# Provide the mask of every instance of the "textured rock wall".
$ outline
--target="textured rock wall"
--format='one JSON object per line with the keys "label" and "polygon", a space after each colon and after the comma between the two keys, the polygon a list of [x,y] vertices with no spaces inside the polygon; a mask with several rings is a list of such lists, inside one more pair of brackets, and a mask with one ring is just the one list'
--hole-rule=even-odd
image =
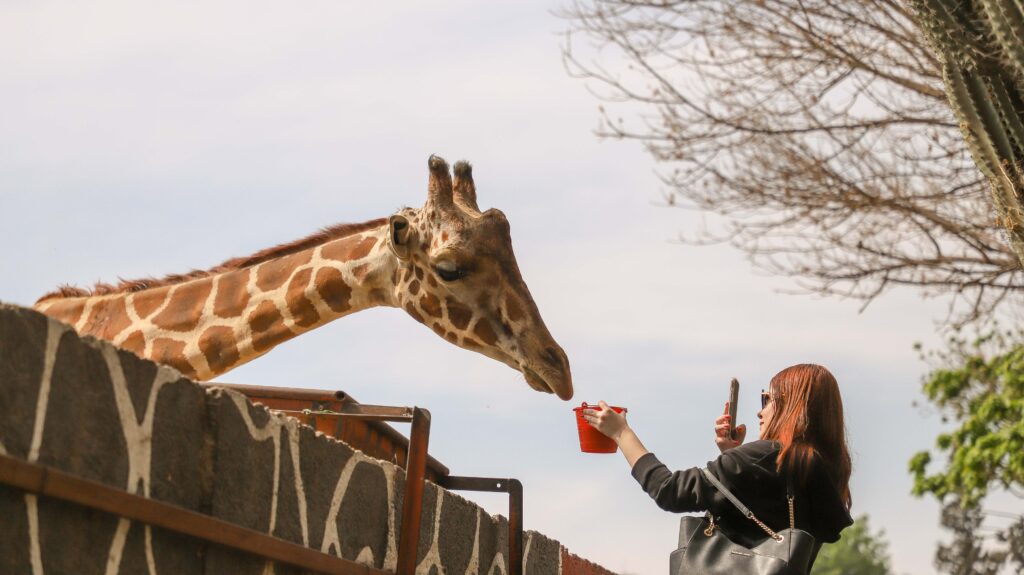
{"label": "textured rock wall", "polygon": [[[357,562],[394,571],[405,479],[403,470],[387,462],[373,459],[292,419],[251,404],[244,396],[228,390],[206,390],[173,371],[91,338],[81,338],[68,327],[28,309],[0,304],[0,452],[201,512]],[[170,532],[0,485],[0,574],[77,574],[292,574],[297,570]],[[417,572],[426,575],[507,574],[507,521],[429,482],[425,491]],[[530,575],[607,575],[609,571],[568,553],[558,542],[534,531],[524,536],[524,571]]]}

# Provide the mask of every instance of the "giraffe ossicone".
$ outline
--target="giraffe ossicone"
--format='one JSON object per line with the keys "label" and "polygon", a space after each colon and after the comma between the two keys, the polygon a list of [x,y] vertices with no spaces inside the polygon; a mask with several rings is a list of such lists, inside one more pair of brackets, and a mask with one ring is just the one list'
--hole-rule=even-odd
{"label": "giraffe ossicone", "polygon": [[341,317],[375,306],[399,307],[450,343],[483,354],[520,371],[531,388],[568,400],[574,395],[568,357],[550,334],[521,275],[512,249],[509,223],[500,210],[479,211],[470,164],[456,162],[453,181],[448,164],[438,156],[429,157],[428,199],[422,208],[404,208],[388,218],[327,228],[306,238],[227,261],[213,269],[155,279],[125,281],[117,285],[99,284],[89,291],[67,286],[41,298],[34,308],[73,327],[80,333],[104,339],[146,358],[174,367],[195,380],[208,380],[263,355],[282,342]]}

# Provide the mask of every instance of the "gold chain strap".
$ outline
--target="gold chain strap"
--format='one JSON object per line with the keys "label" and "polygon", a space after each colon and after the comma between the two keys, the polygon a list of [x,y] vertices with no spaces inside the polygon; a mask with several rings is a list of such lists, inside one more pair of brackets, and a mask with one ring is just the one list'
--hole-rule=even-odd
{"label": "gold chain strap", "polygon": [[[718,481],[707,469],[701,470],[713,484],[728,497],[739,510],[746,512],[746,516],[754,522],[773,539],[778,542],[784,542],[784,536],[774,531],[763,522],[756,517],[753,512],[746,508],[722,485]],[[787,493],[787,497],[791,530],[795,530],[795,522],[794,497],[791,493]],[[709,526],[704,530],[704,534],[709,537],[713,535],[714,531],[717,526],[714,521],[714,517],[709,512],[707,515],[709,519]],[[786,491],[791,491],[788,487]]]}
{"label": "gold chain strap", "polygon": [[770,537],[779,542],[783,542],[784,537],[770,529],[767,525],[758,519],[751,513],[747,516],[764,530]]}
{"label": "gold chain strap", "polygon": [[[783,536],[773,531],[765,524],[754,516],[751,512],[748,517],[758,525],[776,541],[781,542],[785,539]],[[795,529],[794,499],[791,495],[787,497],[790,522],[790,529]]]}

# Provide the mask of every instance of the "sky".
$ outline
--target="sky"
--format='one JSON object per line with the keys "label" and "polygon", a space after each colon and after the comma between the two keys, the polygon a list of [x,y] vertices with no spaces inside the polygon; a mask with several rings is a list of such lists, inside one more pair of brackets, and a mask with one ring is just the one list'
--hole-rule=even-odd
{"label": "sky", "polygon": [[[923,301],[912,291],[889,291],[862,312],[860,302],[782,293],[795,287],[791,280],[763,275],[729,246],[683,246],[674,238],[701,225],[701,214],[660,206],[661,189],[653,162],[636,142],[602,141],[594,135],[600,104],[581,81],[570,78],[560,62],[566,24],[552,13],[564,3],[552,1],[480,2],[123,2],[102,0],[86,3],[8,0],[0,8],[0,301],[26,305],[57,286],[185,272],[307,235],[325,225],[374,219],[425,202],[428,155],[473,162],[480,206],[506,212],[517,259],[546,324],[570,357],[577,396],[568,403],[530,389],[517,371],[449,344],[396,309],[370,309],[310,332],[219,378],[226,382],[345,390],[364,403],[425,406],[433,413],[430,452],[457,474],[517,478],[525,485],[525,526],[561,541],[570,551],[621,573],[662,574],[676,541],[679,517],[659,510],[634,481],[622,456],[580,454],[571,407],[602,399],[628,408],[630,423],[647,446],[673,469],[702,465],[717,455],[712,433],[733,376],[742,382],[739,419],[755,430],[759,392],[776,372],[793,363],[818,362],[832,369],[842,388],[852,455],[854,515],[870,514],[872,529],[885,529],[896,573],[930,573],[935,542],[941,538],[937,504],[910,496],[909,457],[930,445],[941,427],[937,416],[917,405],[926,368],[912,345],[936,346],[945,302]],[[506,513],[504,497],[466,493],[493,513]]]}

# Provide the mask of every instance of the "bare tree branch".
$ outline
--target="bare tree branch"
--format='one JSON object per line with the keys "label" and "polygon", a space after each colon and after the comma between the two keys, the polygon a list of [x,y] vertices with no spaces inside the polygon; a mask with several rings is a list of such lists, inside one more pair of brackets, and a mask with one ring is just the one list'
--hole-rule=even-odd
{"label": "bare tree branch", "polygon": [[893,286],[913,286],[927,296],[949,298],[954,326],[977,321],[1008,301],[1018,302],[1024,291],[1024,275],[993,214],[985,180],[974,165],[945,95],[940,67],[906,7],[896,0],[576,0],[561,14],[570,24],[563,55],[566,68],[600,99],[599,136],[640,141],[659,165],[666,205],[720,215],[718,226],[681,234],[681,240],[698,244],[726,241],[747,254],[756,268],[792,277],[800,290],[872,300]]}

